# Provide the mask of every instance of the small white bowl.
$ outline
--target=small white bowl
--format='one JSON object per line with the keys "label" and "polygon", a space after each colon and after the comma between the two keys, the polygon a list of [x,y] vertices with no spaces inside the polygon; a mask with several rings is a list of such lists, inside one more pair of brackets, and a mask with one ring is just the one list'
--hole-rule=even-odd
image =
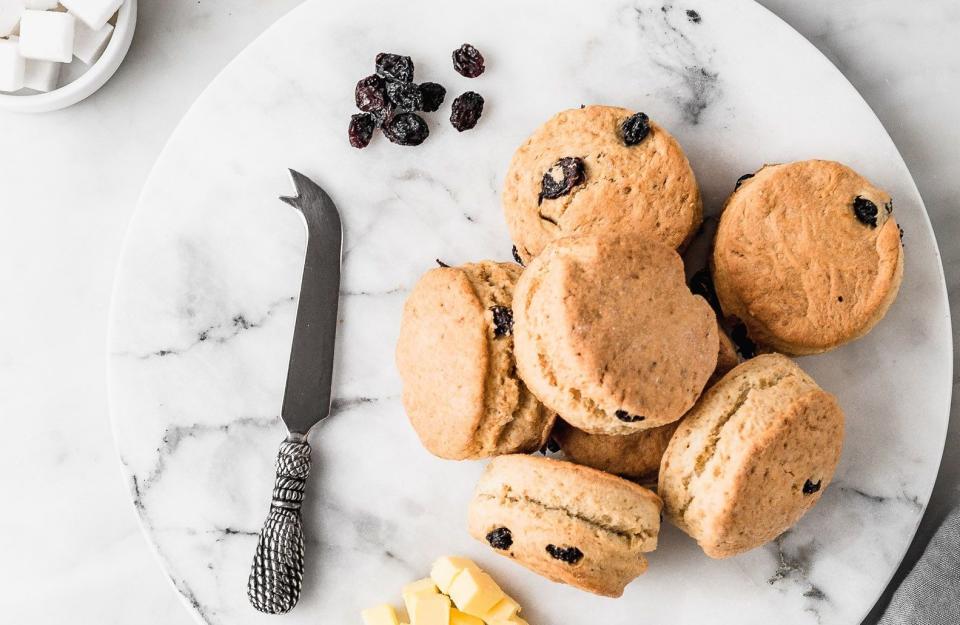
{"label": "small white bowl", "polygon": [[102,55],[77,79],[48,93],[24,94],[0,94],[0,108],[16,112],[29,113],[40,113],[66,108],[88,97],[102,87],[113,75],[119,67],[126,55],[132,42],[137,20],[137,0],[126,0],[119,10],[114,31]]}

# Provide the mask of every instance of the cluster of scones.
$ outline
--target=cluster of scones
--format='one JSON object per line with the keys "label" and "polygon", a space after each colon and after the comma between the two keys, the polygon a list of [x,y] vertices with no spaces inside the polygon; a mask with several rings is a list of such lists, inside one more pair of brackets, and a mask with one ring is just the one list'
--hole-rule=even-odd
{"label": "cluster of scones", "polygon": [[[787,356],[825,352],[864,335],[882,318],[896,296],[904,269],[901,236],[889,195],[844,164],[818,160],[770,165],[740,179],[723,208],[711,250],[709,280],[691,292],[680,253],[701,229],[702,202],[693,171],[675,138],[644,114],[609,106],[588,106],[559,113],[536,130],[515,153],[505,179],[502,198],[517,263],[487,261],[429,269],[412,291],[404,307],[397,353],[404,407],[426,450],[447,460],[490,458],[468,509],[470,534],[540,575],[601,595],[616,596],[648,567],[644,553],[655,550],[662,517],[692,537],[709,557],[726,558],[762,545],[784,532],[818,501],[832,477],[842,449],[845,417],[837,401]],[[565,460],[534,454],[549,442],[558,444]],[[737,333],[757,350],[738,350],[729,335]]]}

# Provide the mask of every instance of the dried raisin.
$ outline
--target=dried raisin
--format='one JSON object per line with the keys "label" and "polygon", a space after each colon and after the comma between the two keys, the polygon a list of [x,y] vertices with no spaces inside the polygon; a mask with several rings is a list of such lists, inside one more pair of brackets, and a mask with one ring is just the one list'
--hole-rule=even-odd
{"label": "dried raisin", "polygon": [[492,313],[494,325],[494,336],[497,338],[512,334],[513,330],[513,314],[510,308],[503,306],[494,306],[490,308]]}
{"label": "dried raisin", "polygon": [[425,141],[429,134],[429,129],[425,121],[418,115],[408,112],[403,112],[390,117],[383,125],[384,135],[393,143],[406,146],[414,146],[419,145]]}
{"label": "dried raisin", "polygon": [[474,78],[482,74],[485,70],[484,59],[483,55],[471,44],[465,43],[452,53],[452,57],[454,69],[460,74],[469,78]]}
{"label": "dried raisin", "polygon": [[878,208],[874,202],[861,196],[857,196],[853,202],[852,207],[856,217],[860,222],[873,228],[877,227]]}
{"label": "dried raisin", "polygon": [[518,249],[515,244],[512,248],[512,254],[513,258],[518,265],[524,266],[524,263],[518,252]]}
{"label": "dried raisin", "polygon": [[414,65],[410,57],[389,53],[379,53],[376,57],[376,73],[387,79],[408,83],[413,81],[414,75]]}
{"label": "dried raisin", "polygon": [[422,102],[422,110],[426,112],[434,112],[439,109],[445,98],[446,90],[442,85],[431,82],[425,82],[420,85],[420,89]]}
{"label": "dried raisin", "polygon": [[570,193],[572,189],[586,181],[584,161],[578,157],[563,157],[557,161],[543,175],[538,203],[545,199],[555,199]]}
{"label": "dried raisin", "polygon": [[743,182],[755,176],[754,172],[742,175],[738,178],[735,184],[735,192],[739,189]]}
{"label": "dried raisin", "polygon": [[369,113],[361,113],[352,115],[348,130],[348,136],[350,144],[354,147],[361,149],[365,147],[370,143],[372,136],[377,124],[375,117]]}
{"label": "dried raisin", "polygon": [[819,480],[815,483],[808,479],[807,479],[802,487],[802,491],[804,495],[808,495],[813,494],[817,492],[821,489],[822,480]]}
{"label": "dried raisin", "polygon": [[645,113],[639,112],[626,119],[621,125],[621,132],[624,143],[628,146],[632,146],[638,144],[650,134],[650,123],[649,118]]}
{"label": "dried raisin", "polygon": [[387,84],[386,88],[387,98],[395,110],[402,112],[409,112],[418,111],[423,108],[423,98],[421,90],[416,84],[396,81],[392,81]]}
{"label": "dried raisin", "polygon": [[552,544],[548,544],[546,550],[551,557],[569,564],[575,564],[581,560],[584,556],[583,552],[576,547],[558,547]]}
{"label": "dried raisin", "polygon": [[455,99],[452,105],[450,120],[451,124],[460,132],[474,128],[482,114],[484,103],[483,97],[473,91],[469,91],[462,94]]}
{"label": "dried raisin", "polygon": [[358,81],[355,90],[355,99],[356,105],[360,110],[371,113],[381,111],[388,109],[386,86],[385,81],[379,76],[375,74],[366,77]]}
{"label": "dried raisin", "polygon": [[630,415],[627,411],[620,409],[615,412],[616,418],[623,422],[630,423],[638,422],[645,420],[645,416],[635,415]]}
{"label": "dried raisin", "polygon": [[494,549],[503,550],[507,550],[512,546],[513,542],[511,530],[506,527],[501,527],[493,530],[486,535],[486,540]]}

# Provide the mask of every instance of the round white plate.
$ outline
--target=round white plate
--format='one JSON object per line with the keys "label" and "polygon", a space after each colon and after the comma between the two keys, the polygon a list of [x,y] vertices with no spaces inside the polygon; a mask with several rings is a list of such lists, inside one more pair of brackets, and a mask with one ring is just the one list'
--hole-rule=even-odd
{"label": "round white plate", "polygon": [[[120,454],[144,528],[178,590],[202,621],[219,624],[278,623],[248,607],[244,588],[258,530],[267,512],[275,454],[284,433],[279,414],[305,242],[301,220],[275,197],[291,192],[286,167],[299,169],[326,187],[343,213],[346,240],[333,416],[313,432],[314,465],[305,510],[308,555],[303,597],[284,624],[357,623],[361,607],[399,601],[400,585],[425,574],[435,556],[456,553],[474,556],[524,605],[531,625],[607,623],[685,624],[858,623],[882,591],[911,540],[932,488],[944,444],[950,392],[951,343],[946,294],[938,252],[920,197],[893,143],[863,100],[824,57],[777,18],[751,1],[599,3],[497,0],[477,3],[352,1],[308,2],[277,23],[237,58],[196,102],[158,160],[129,233],[116,285],[109,350],[112,412]],[[618,600],[599,598],[540,578],[468,538],[465,507],[483,462],[442,462],[423,451],[402,412],[393,353],[402,301],[413,282],[439,258],[451,263],[511,257],[509,241],[497,196],[513,148],[553,112],[584,103],[612,103],[645,111],[675,133],[689,155],[710,213],[716,213],[737,177],[766,163],[816,157],[845,161],[891,193],[906,234],[906,274],[899,298],[885,320],[865,339],[800,364],[837,396],[849,418],[840,472],[819,506],[779,541],[737,558],[713,562],[679,531],[667,526],[647,572]],[[364,151],[348,147],[346,133],[355,81],[370,73],[379,50],[412,54],[419,79],[441,82],[449,90],[446,107],[428,116],[432,135],[420,148],[395,147],[380,136]],[[469,89],[486,96],[486,111],[476,130],[459,134],[446,121],[452,97]],[[488,72],[473,81],[454,74],[449,52],[468,40],[487,56]]]}

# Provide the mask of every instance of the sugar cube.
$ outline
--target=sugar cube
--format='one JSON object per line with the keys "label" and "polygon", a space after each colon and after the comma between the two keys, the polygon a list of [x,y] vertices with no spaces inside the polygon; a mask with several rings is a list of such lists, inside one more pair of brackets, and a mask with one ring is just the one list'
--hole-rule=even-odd
{"label": "sugar cube", "polygon": [[46,11],[26,10],[22,13],[20,28],[20,53],[24,58],[69,63],[73,56],[75,21],[74,17],[66,13]]}
{"label": "sugar cube", "polygon": [[15,32],[20,20],[20,16],[23,10],[23,0],[0,0],[0,37],[4,37]]}
{"label": "sugar cube", "polygon": [[97,30],[92,29],[83,22],[78,20],[75,22],[75,29],[73,55],[85,63],[90,64],[96,60],[101,54],[105,48],[109,40],[114,29],[113,25],[107,23],[101,29]]}
{"label": "sugar cube", "polygon": [[25,61],[19,53],[18,46],[18,42],[16,36],[9,39],[0,39],[0,91],[13,92],[23,88],[24,84],[25,70]]}
{"label": "sugar cube", "polygon": [[60,0],[60,3],[65,7],[78,19],[82,21],[93,30],[98,30],[102,28],[117,11],[125,0]]}
{"label": "sugar cube", "polygon": [[23,3],[23,8],[35,10],[51,10],[56,8],[59,4],[58,0],[19,0]]}
{"label": "sugar cube", "polygon": [[42,92],[48,92],[57,88],[59,78],[61,63],[53,61],[35,60],[26,60],[25,69],[24,87]]}

